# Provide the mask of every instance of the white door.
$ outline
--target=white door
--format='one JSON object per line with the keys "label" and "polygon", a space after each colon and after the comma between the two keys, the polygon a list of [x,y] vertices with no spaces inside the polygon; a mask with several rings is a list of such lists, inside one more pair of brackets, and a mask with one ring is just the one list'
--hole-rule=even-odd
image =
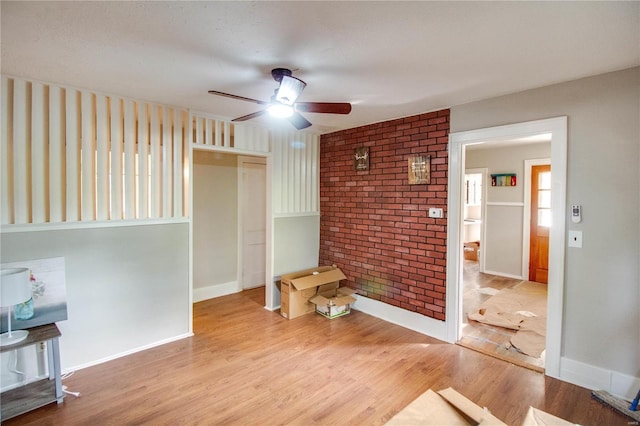
{"label": "white door", "polygon": [[241,238],[240,269],[241,274],[240,279],[243,289],[255,288],[264,285],[265,271],[266,227],[266,164],[264,158],[239,157],[240,189]]}

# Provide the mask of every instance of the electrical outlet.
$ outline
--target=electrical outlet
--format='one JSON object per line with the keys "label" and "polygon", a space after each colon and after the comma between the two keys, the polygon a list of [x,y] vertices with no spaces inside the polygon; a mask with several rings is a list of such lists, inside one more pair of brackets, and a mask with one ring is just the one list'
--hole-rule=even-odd
{"label": "electrical outlet", "polygon": [[582,231],[569,231],[568,236],[569,237],[568,246],[571,247],[582,248]]}

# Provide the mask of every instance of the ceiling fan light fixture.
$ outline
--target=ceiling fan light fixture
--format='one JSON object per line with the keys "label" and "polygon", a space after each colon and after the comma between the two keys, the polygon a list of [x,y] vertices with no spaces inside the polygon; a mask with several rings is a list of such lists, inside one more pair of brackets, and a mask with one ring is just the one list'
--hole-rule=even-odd
{"label": "ceiling fan light fixture", "polygon": [[267,108],[270,115],[274,117],[281,118],[286,118],[291,117],[293,113],[293,109],[291,106],[281,103],[274,103]]}
{"label": "ceiling fan light fixture", "polygon": [[287,105],[293,105],[293,104],[302,92],[306,86],[306,83],[303,81],[294,77],[287,76],[283,76],[279,87],[276,96],[276,100],[281,103]]}

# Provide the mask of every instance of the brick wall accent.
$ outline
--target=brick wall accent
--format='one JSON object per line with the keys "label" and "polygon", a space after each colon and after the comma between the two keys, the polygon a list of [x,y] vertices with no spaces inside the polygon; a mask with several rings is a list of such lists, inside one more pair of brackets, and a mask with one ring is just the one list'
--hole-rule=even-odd
{"label": "brick wall accent", "polygon": [[[320,265],[338,264],[348,278],[346,285],[358,290],[359,294],[440,320],[445,320],[446,224],[448,162],[448,140],[450,111],[447,109],[342,131],[322,136],[320,152]],[[431,184],[408,185],[408,157],[412,154],[431,154]],[[354,171],[354,149],[369,146],[370,167],[368,171]],[[440,207],[445,211],[444,218],[434,219],[428,217],[428,207]]]}

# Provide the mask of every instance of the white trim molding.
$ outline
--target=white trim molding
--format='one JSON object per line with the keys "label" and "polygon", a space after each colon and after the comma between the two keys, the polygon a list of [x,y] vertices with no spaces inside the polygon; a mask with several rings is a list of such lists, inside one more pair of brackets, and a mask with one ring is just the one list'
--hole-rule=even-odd
{"label": "white trim molding", "polygon": [[545,373],[552,377],[560,378],[560,360],[562,344],[564,282],[565,248],[566,179],[567,165],[567,116],[454,133],[449,134],[448,218],[447,257],[446,341],[455,342],[459,339],[462,320],[462,292],[459,287],[462,279],[461,218],[463,203],[462,196],[466,146],[474,144],[512,140],[540,134],[551,133],[551,163],[553,172],[552,179],[552,221],[554,225],[550,230],[548,306]]}

